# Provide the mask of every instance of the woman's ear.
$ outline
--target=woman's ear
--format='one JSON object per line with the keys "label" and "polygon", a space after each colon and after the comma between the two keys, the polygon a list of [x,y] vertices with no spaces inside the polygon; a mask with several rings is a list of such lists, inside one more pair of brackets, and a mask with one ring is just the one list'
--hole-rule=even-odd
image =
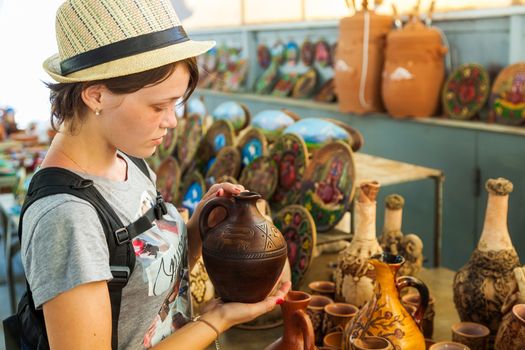
{"label": "woman's ear", "polygon": [[100,84],[95,84],[97,85],[92,85],[82,90],[81,96],[83,101],[87,107],[95,113],[103,109],[102,104],[102,95],[106,87]]}

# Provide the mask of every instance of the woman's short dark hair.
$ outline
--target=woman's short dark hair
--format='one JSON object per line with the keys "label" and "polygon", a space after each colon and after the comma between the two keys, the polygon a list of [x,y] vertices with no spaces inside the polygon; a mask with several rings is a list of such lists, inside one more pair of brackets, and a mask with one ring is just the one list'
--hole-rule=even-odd
{"label": "woman's short dark hair", "polygon": [[88,87],[99,84],[105,85],[113,94],[125,94],[135,92],[147,86],[153,86],[161,83],[167,79],[174,71],[181,64],[185,65],[190,75],[188,86],[182,99],[182,104],[187,101],[195,89],[197,85],[199,77],[197,62],[195,56],[187,59],[142,72],[115,78],[85,82],[73,83],[46,83],[47,87],[51,90],[50,94],[51,110],[51,125],[57,132],[61,124],[66,122],[68,126],[68,132],[74,133],[79,125],[83,124],[83,118],[84,112],[87,108],[81,97],[82,91]]}

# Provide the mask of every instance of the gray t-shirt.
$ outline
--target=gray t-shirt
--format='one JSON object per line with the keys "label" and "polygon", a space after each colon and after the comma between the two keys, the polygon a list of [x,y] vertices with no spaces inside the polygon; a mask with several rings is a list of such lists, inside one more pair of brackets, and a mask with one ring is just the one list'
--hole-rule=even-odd
{"label": "gray t-shirt", "polygon": [[[43,304],[60,294],[81,284],[112,279],[109,264],[109,254],[104,232],[94,207],[87,202],[69,194],[57,194],[40,199],[27,209],[23,221],[22,260],[28,281],[32,290],[36,307],[41,308]],[[135,268],[127,285],[123,290],[118,332],[119,336],[119,349],[142,349],[151,347],[185,324],[190,316],[189,282],[186,228],[182,218],[173,205],[168,204],[168,213],[149,230],[133,239],[136,257]],[[151,180],[124,155],[120,155],[127,161],[128,167],[127,181],[123,182],[114,181],[104,178],[78,173],[82,177],[93,180],[96,188],[110,204],[125,225],[134,221],[152,206],[156,197],[156,190]]]}

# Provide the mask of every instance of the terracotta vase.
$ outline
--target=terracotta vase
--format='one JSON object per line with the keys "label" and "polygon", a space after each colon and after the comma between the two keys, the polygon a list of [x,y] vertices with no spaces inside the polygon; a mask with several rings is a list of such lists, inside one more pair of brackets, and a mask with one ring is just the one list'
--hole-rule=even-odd
{"label": "terracotta vase", "polygon": [[366,182],[361,185],[358,199],[355,204],[354,214],[355,218],[355,234],[349,246],[339,254],[338,262],[338,266],[335,271],[336,295],[336,300],[352,304],[358,307],[362,306],[371,299],[374,293],[374,281],[369,274],[369,270],[370,266],[368,262],[370,257],[382,252],[382,250],[376,238],[376,199],[380,185],[376,182]]}
{"label": "terracotta vase", "polygon": [[383,100],[388,113],[396,118],[409,117],[428,117],[434,115],[439,104],[441,89],[445,76],[444,56],[448,49],[442,45],[441,33],[436,29],[427,27],[419,20],[417,16],[413,16],[413,20],[406,25],[402,30],[391,31],[387,37],[387,44],[383,74],[382,87]]}
{"label": "terracotta vase", "polygon": [[[249,303],[261,301],[267,296],[278,281],[286,261],[287,255],[287,245],[283,236],[271,222],[267,221],[257,208],[256,201],[262,197],[258,194],[253,192],[244,192],[230,198],[224,197],[216,197],[206,203],[199,218],[199,224],[202,240],[202,255],[207,272],[217,292],[224,302],[234,301]],[[225,212],[225,218],[219,223],[211,228],[208,223],[208,218],[212,211],[220,206]]]}
{"label": "terracotta vase", "polygon": [[502,319],[502,307],[507,297],[516,289],[517,285],[513,270],[519,266],[519,259],[511,241],[507,225],[508,197],[513,188],[512,183],[504,178],[487,180],[486,187],[488,194],[488,199],[483,230],[477,248],[472,254],[468,263],[456,273],[453,286],[454,302],[461,321],[481,323],[491,330],[491,342],[493,341]]}
{"label": "terracotta vase", "polygon": [[345,112],[360,113],[379,112],[384,110],[381,98],[381,75],[383,67],[385,41],[387,33],[391,30],[393,19],[389,16],[379,15],[371,11],[363,10],[350,17],[342,18],[339,25],[339,39],[337,45],[334,80],[340,111]]}
{"label": "terracotta vase", "polygon": [[283,336],[266,348],[266,350],[315,350],[315,338],[312,323],[309,317],[305,311],[311,299],[310,295],[306,293],[297,291],[290,291],[285,298],[285,300],[281,307],[284,323],[284,329]]}
{"label": "terracotta vase", "polygon": [[[386,338],[394,345],[395,349],[410,350],[421,350],[425,348],[425,340],[419,326],[429,302],[429,291],[422,281],[410,276],[404,276],[396,279],[397,272],[404,261],[402,256],[383,253],[370,258],[370,263],[374,266],[376,277],[375,295],[356,315],[346,328],[344,338],[346,348],[350,348],[356,339],[366,336],[377,336]],[[418,307],[413,318],[401,303],[399,292],[406,287],[413,287],[417,289],[421,297],[421,303]]]}
{"label": "terracotta vase", "polygon": [[495,349],[500,350],[510,350],[523,349],[525,346],[525,304],[517,304],[512,308],[511,312],[507,313],[503,319],[495,341]]}

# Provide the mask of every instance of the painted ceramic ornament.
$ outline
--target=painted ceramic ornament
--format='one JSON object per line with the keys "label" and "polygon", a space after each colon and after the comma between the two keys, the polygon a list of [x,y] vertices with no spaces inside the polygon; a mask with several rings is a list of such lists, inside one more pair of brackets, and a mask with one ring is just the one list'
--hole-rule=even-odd
{"label": "painted ceramic ornament", "polygon": [[207,188],[211,187],[214,184],[219,182],[222,178],[226,176],[228,177],[237,178],[240,170],[240,153],[236,147],[232,146],[225,146],[217,153],[216,160],[206,173],[205,181]]}
{"label": "painted ceramic ornament", "polygon": [[267,142],[266,138],[261,130],[255,128],[251,128],[243,135],[237,146],[241,154],[241,166],[244,167],[251,163],[251,162],[267,153]]}
{"label": "painted ceramic ornament", "polygon": [[298,121],[285,129],[283,133],[292,133],[300,136],[304,140],[307,147],[310,152],[314,152],[328,143],[339,140],[349,144],[353,144],[352,138],[349,132],[339,125],[335,124],[334,122],[319,118],[306,118]]}
{"label": "painted ceramic ornament", "polygon": [[295,121],[294,118],[285,112],[280,110],[264,110],[255,115],[252,121],[252,127],[261,130],[268,140],[268,141],[272,142],[276,140],[282,133],[284,129],[296,122]]}
{"label": "painted ceramic ornament", "polygon": [[217,68],[218,62],[218,51],[217,47],[215,47],[211,49],[204,55],[205,59],[204,67],[206,71],[210,72],[214,72]]}
{"label": "painted ceramic ornament", "polygon": [[285,58],[286,49],[286,45],[280,40],[277,40],[271,48],[272,61],[278,65],[282,64]]}
{"label": "painted ceramic ornament", "polygon": [[200,143],[195,158],[197,167],[202,173],[206,173],[215,161],[215,157],[222,148],[233,145],[234,143],[234,130],[232,125],[229,121],[223,120],[217,120],[212,125]]}
{"label": "painted ceramic ornament", "polygon": [[295,85],[292,92],[292,97],[297,98],[309,98],[313,94],[316,87],[318,79],[318,75],[317,71],[313,68],[311,68],[305,73],[299,76]]}
{"label": "painted ceramic ornament", "polygon": [[271,53],[269,49],[266,45],[262,44],[259,44],[257,48],[257,59],[259,66],[263,69],[265,69],[269,67],[271,63]]}
{"label": "painted ceramic ornament", "polygon": [[289,41],[286,46],[285,57],[285,61],[287,65],[292,66],[296,66],[299,60],[300,53],[300,49],[298,45],[298,44],[293,41]]}
{"label": "painted ceramic ornament", "polygon": [[278,180],[278,169],[277,164],[269,157],[263,156],[256,159],[243,169],[239,182],[248,190],[259,193],[262,197],[264,199],[268,200],[273,194],[276,188]]}
{"label": "painted ceramic ornament", "polygon": [[217,66],[217,71],[221,72],[225,72],[228,69],[230,61],[231,52],[229,48],[223,45],[223,46],[219,47],[217,51],[217,57],[218,61]]}
{"label": "painted ceramic ornament", "polygon": [[178,129],[174,128],[170,128],[167,132],[158,148],[159,155],[161,159],[164,159],[174,154],[175,147],[177,143]]}
{"label": "painted ceramic ornament", "polygon": [[208,114],[206,106],[203,101],[201,97],[191,97],[187,102],[185,108],[185,116],[187,117],[191,115],[196,114],[202,118],[203,118]]}
{"label": "painted ceramic ornament", "polygon": [[182,169],[185,170],[193,161],[203,135],[202,117],[197,114],[190,114],[185,120],[184,127],[181,131],[180,136],[178,139],[177,158],[179,161]]}
{"label": "painted ceramic ornament", "polygon": [[254,87],[255,93],[260,94],[268,94],[272,91],[274,86],[277,82],[279,73],[278,66],[274,61],[261,75],[256,82]]}
{"label": "painted ceramic ornament", "polygon": [[308,67],[312,65],[314,60],[314,47],[313,43],[309,40],[308,39],[303,42],[303,43],[301,47],[301,60],[304,65]]}
{"label": "painted ceramic ornament", "polygon": [[518,63],[507,67],[500,72],[495,81],[491,93],[491,107],[492,113],[497,121],[504,124],[519,125],[525,121],[525,63]]}
{"label": "painted ceramic ornament", "polygon": [[176,203],[178,196],[178,191],[180,184],[181,172],[180,167],[176,159],[170,156],[159,165],[156,173],[157,177],[157,186],[164,200],[169,203]]}
{"label": "painted ceramic ornament", "polygon": [[330,45],[327,41],[323,40],[319,40],[315,45],[314,51],[315,53],[315,60],[319,66],[324,67],[328,67],[332,65],[332,49]]}
{"label": "painted ceramic ornament", "polygon": [[191,216],[195,210],[198,204],[201,200],[206,191],[205,186],[204,180],[202,176],[197,170],[193,172],[188,174],[184,177],[181,192],[180,202],[181,206],[188,209]]}
{"label": "painted ceramic ornament", "polygon": [[443,88],[442,99],[444,110],[446,115],[453,119],[461,119],[465,120],[473,117],[482,109],[486,102],[489,94],[489,77],[488,73],[484,67],[478,64],[466,64],[459,67],[450,74]]}
{"label": "painted ceramic ornament", "polygon": [[248,71],[248,63],[246,59],[240,59],[235,62],[231,63],[229,69],[225,72],[223,77],[224,81],[224,91],[229,92],[237,92],[241,90],[243,85],[246,80],[247,75]]}
{"label": "painted ceramic ornament", "polygon": [[325,103],[331,103],[336,101],[337,100],[337,96],[335,93],[335,85],[334,80],[335,79],[331,78],[325,82],[321,87],[319,91],[315,97],[315,101]]}
{"label": "painted ceramic ornament", "polygon": [[274,221],[277,228],[280,230],[287,242],[288,250],[288,257],[292,272],[292,285],[293,289],[299,289],[301,283],[313,260],[313,255],[316,243],[316,238],[317,234],[315,224],[311,215],[303,206],[297,205],[290,205],[282,209],[276,216]]}
{"label": "painted ceramic ornament", "polygon": [[238,103],[234,101],[227,101],[222,103],[212,112],[212,116],[214,121],[221,120],[225,120],[230,122],[236,132],[238,132],[243,129],[249,124],[250,120],[250,114],[248,109],[245,105]]}
{"label": "painted ceramic ornament", "polygon": [[273,205],[277,208],[281,208],[288,205],[297,203],[300,197],[302,182],[305,170],[308,165],[308,152],[304,141],[298,136],[294,134],[283,134],[276,142],[271,152],[271,158],[277,163],[279,170],[279,179],[277,187],[271,200]]}
{"label": "painted ceramic ornament", "polygon": [[295,74],[284,74],[279,80],[275,86],[271,94],[272,96],[281,97],[288,97],[290,94],[297,80],[297,75]]}
{"label": "painted ceramic ornament", "polygon": [[326,232],[333,228],[341,219],[348,209],[354,193],[355,177],[355,167],[352,150],[349,145],[340,141],[336,141],[326,145],[318,150],[306,169],[303,181],[301,198],[301,202],[311,213],[316,223],[318,232]]}

